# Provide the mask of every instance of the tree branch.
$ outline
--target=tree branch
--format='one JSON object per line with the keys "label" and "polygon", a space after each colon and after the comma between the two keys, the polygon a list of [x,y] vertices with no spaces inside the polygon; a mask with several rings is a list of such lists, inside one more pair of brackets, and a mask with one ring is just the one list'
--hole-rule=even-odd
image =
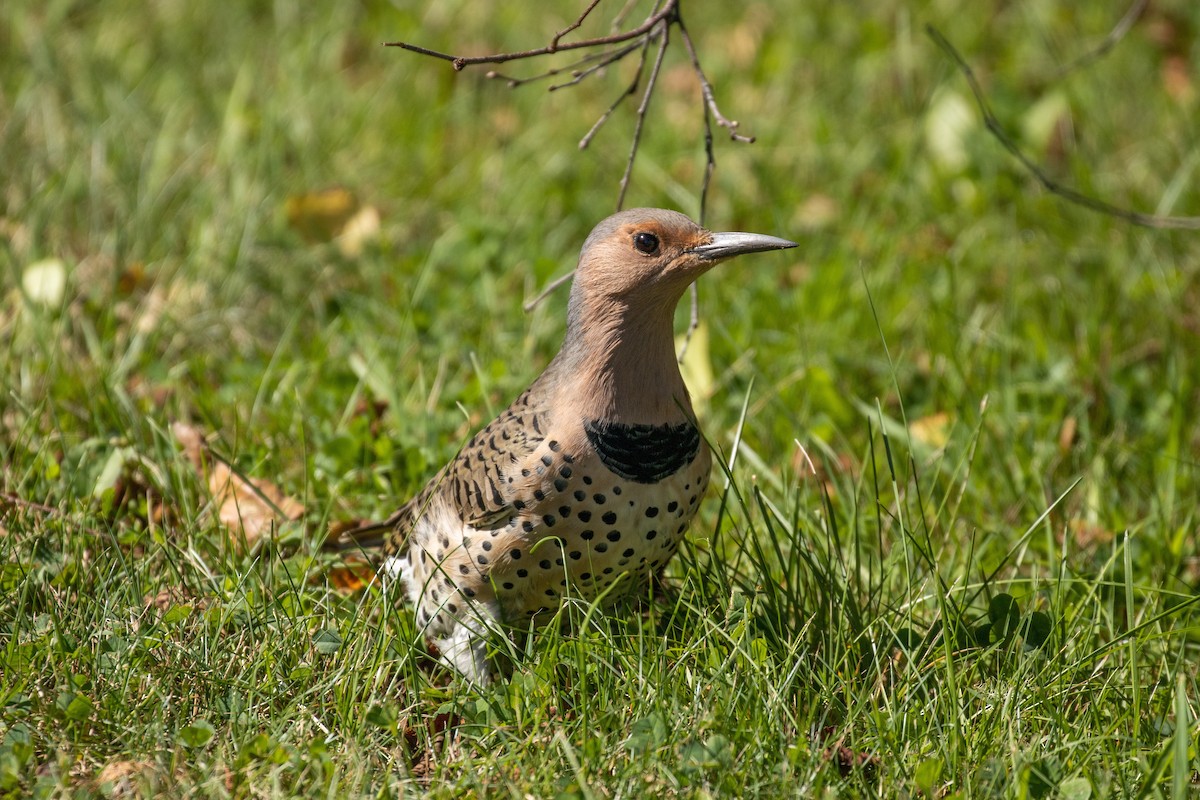
{"label": "tree branch", "polygon": [[727,118],[722,114],[716,102],[713,90],[702,69],[695,49],[681,16],[677,16],[676,23],[680,30],[680,34],[690,58],[693,69],[699,80],[704,101],[716,122],[729,131],[731,140],[752,144],[755,140],[753,136],[745,136],[737,133],[738,122]]}
{"label": "tree branch", "polygon": [[525,51],[477,56],[457,56],[425,48],[405,42],[386,42],[385,46],[396,47],[451,62],[455,70],[460,71],[468,65],[491,63],[500,63],[551,54],[556,52],[621,43],[641,36],[652,30],[657,24],[675,13],[677,6],[677,0],[667,0],[665,5],[638,27],[626,32],[563,44],[557,42],[558,37],[548,46]]}
{"label": "tree branch", "polygon": [[[633,79],[593,124],[579,142],[579,149],[586,149],[600,130],[624,101],[638,92],[647,62],[650,45],[657,39],[658,45],[635,116],[635,123],[628,156],[618,189],[617,210],[624,206],[649,107],[670,41],[670,27],[677,26],[691,65],[700,85],[703,109],[705,166],[699,197],[701,226],[706,223],[708,195],[716,165],[712,122],[727,130],[732,141],[752,144],[754,137],[738,133],[739,123],[724,116],[717,103],[714,90],[703,70],[695,47],[682,18],[679,0],[656,0],[651,14],[641,25],[623,32],[618,31],[638,0],[627,0],[614,18],[612,35],[566,43],[561,39],[579,28],[598,6],[600,0],[590,0],[578,17],[556,33],[547,46],[524,51],[477,56],[458,56],[429,49],[405,42],[391,42],[386,44],[447,61],[458,71],[475,64],[493,64],[529,59],[562,51],[604,48],[601,52],[588,53],[565,67],[556,67],[526,78],[511,77],[494,70],[487,72],[488,78],[505,80],[510,88],[568,73],[571,79],[549,86],[552,91],[577,85],[637,51],[639,58]],[[690,288],[690,317],[680,354],[682,358],[699,323],[698,293],[694,283]],[[528,313],[553,291],[571,279],[573,271],[551,281],[538,295],[523,305]]]}
{"label": "tree branch", "polygon": [[574,22],[556,33],[549,46],[551,52],[556,52],[558,47],[559,42],[563,36],[579,28],[587,17],[596,7],[601,0],[593,0],[590,4]]}
{"label": "tree branch", "polygon": [[625,171],[621,179],[617,205],[618,211],[623,207],[628,185],[637,151],[639,147],[645,119],[651,97],[654,91],[669,41],[669,27],[664,23],[661,28],[659,45],[655,60],[647,80],[645,91],[636,113],[636,120],[630,152]]}

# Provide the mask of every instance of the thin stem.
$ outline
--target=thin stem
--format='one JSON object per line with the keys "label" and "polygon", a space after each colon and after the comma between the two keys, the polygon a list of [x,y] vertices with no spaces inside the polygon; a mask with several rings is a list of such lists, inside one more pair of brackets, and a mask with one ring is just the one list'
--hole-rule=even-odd
{"label": "thin stem", "polygon": [[755,137],[737,134],[738,122],[727,118],[722,114],[717,104],[712,87],[704,73],[694,46],[685,26],[681,15],[676,15],[675,21],[679,28],[681,37],[687,50],[694,70],[699,80],[703,97],[705,102],[717,124],[727,129],[732,140],[747,143],[754,143]]}
{"label": "thin stem", "polygon": [[1069,73],[1095,62],[1107,54],[1125,36],[1145,10],[1148,5],[1149,0],[1136,0],[1099,45],[1071,61],[1060,69],[1055,76],[1056,80],[1064,77]]}
{"label": "thin stem", "polygon": [[573,278],[574,270],[554,279],[536,296],[523,305],[523,309],[527,314],[535,308],[548,296],[552,293],[559,287]]}
{"label": "thin stem", "polygon": [[598,131],[626,98],[635,94],[638,88],[645,65],[649,45],[652,37],[647,37],[640,45],[642,50],[634,77],[627,89],[618,96],[609,107],[598,119],[580,141],[578,146],[581,150],[587,148]]}
{"label": "thin stem", "polygon": [[681,364],[686,354],[693,336],[699,325],[698,288],[696,283],[692,283],[689,287],[689,309],[690,313],[688,326],[684,334],[683,340],[677,358]]}
{"label": "thin stem", "polygon": [[661,37],[653,66],[648,77],[645,91],[637,110],[635,127],[629,156],[624,174],[621,180],[617,207],[618,211],[623,207],[630,177],[639,146],[645,118],[669,42],[669,26],[663,22],[661,30]]}
{"label": "thin stem", "polygon": [[588,54],[571,63],[564,66],[551,68],[541,73],[525,78],[518,78],[493,70],[488,71],[484,76],[489,79],[505,80],[509,88],[515,88],[530,83],[567,73],[577,75],[591,64],[597,61],[601,62],[601,67],[609,65],[642,46],[642,42],[635,42],[618,49]]}
{"label": "thin stem", "polygon": [[984,93],[972,69],[961,55],[945,37],[933,26],[927,24],[926,31],[936,44],[955,61],[970,87],[987,129],[1014,158],[1048,191],[1082,207],[1145,227],[1160,229],[1180,229],[1195,230],[1200,229],[1200,216],[1164,216],[1131,211],[1092,197],[1052,180],[1032,159],[1028,157],[1005,131],[991,110]]}
{"label": "thin stem", "polygon": [[549,91],[554,91],[563,88],[576,85],[592,75],[602,70],[625,57],[630,53],[642,46],[642,43],[634,43],[609,53],[595,64],[584,69],[575,71],[572,80],[567,82],[553,85],[549,87]]}
{"label": "thin stem", "polygon": [[[708,104],[702,105],[704,120],[704,136],[706,161],[700,196],[699,222],[701,226],[706,225],[708,193],[716,164],[713,146],[712,120]],[[681,363],[699,324],[698,287],[694,282],[689,288],[690,310],[689,321],[678,356]]]}
{"label": "thin stem", "polygon": [[588,6],[574,22],[556,33],[549,46],[550,52],[556,52],[558,47],[559,42],[563,36],[579,28],[587,17],[596,7],[601,0],[593,0]]}

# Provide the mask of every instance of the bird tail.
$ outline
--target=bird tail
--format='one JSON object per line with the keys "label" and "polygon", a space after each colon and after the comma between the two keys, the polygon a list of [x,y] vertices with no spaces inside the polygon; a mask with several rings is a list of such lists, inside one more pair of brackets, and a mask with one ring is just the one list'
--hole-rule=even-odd
{"label": "bird tail", "polygon": [[356,521],[347,525],[334,525],[322,549],[337,552],[376,550],[382,549],[390,553],[401,549],[407,536],[401,538],[400,531],[408,529],[405,523],[410,513],[409,509],[406,505],[385,520],[370,522]]}
{"label": "bird tail", "polygon": [[380,522],[362,523],[357,521],[351,527],[333,526],[329,536],[324,545],[325,550],[340,552],[356,550],[374,550],[382,547],[391,528],[386,522]]}

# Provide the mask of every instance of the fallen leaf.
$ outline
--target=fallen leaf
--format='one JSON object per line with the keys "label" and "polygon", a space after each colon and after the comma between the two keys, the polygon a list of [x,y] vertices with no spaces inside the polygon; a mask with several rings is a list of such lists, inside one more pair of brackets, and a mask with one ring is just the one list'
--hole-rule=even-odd
{"label": "fallen leaf", "polygon": [[177,422],[171,425],[172,434],[181,446],[189,462],[198,470],[202,470],[204,466],[204,457],[205,445],[203,437],[199,430],[193,426]]}
{"label": "fallen leaf", "polygon": [[924,133],[929,154],[938,167],[947,173],[956,174],[964,170],[969,162],[966,141],[978,124],[971,106],[963,96],[951,90],[942,90],[936,94],[925,119]]}
{"label": "fallen leaf", "polygon": [[328,242],[340,234],[359,209],[359,203],[351,192],[343,188],[334,188],[321,191],[301,194],[288,197],[285,204],[285,212],[289,226],[296,230],[307,240],[318,242]]}
{"label": "fallen leaf", "polygon": [[209,490],[219,507],[218,520],[235,532],[240,529],[249,547],[264,535],[269,533],[282,521],[295,521],[304,513],[304,506],[293,498],[286,495],[272,483],[263,479],[246,479],[235,473],[225,463],[216,463],[209,475]]}
{"label": "fallen leaf", "polygon": [[[841,777],[847,777],[856,771],[861,770],[863,777],[872,781],[878,773],[880,765],[880,759],[876,756],[866,752],[854,750],[844,744],[844,739],[840,738],[825,748],[824,755],[826,759],[836,762]],[[827,726],[819,731],[816,737],[819,743],[825,744],[834,737],[836,730],[832,727]]]}
{"label": "fallen leaf", "polygon": [[300,502],[288,496],[272,483],[264,479],[254,479],[241,476],[209,451],[199,430],[183,423],[172,423],[172,431],[187,457],[207,484],[219,521],[237,536],[232,537],[236,545],[244,541],[247,546],[253,546],[260,538],[272,532],[279,523],[299,519],[306,509]]}
{"label": "fallen leaf", "polygon": [[945,412],[939,412],[916,420],[909,425],[909,433],[915,440],[935,449],[944,447],[948,441],[951,424],[951,419],[949,414]]}
{"label": "fallen leaf", "polygon": [[1065,151],[1066,137],[1071,128],[1071,119],[1070,106],[1064,93],[1056,91],[1047,94],[1034,103],[1024,114],[1021,122],[1022,134],[1025,141],[1034,151],[1048,155],[1056,161],[1061,161]]}
{"label": "fallen leaf", "polygon": [[22,287],[26,296],[30,301],[46,307],[58,306],[62,301],[66,285],[66,266],[62,260],[53,258],[38,261],[26,267],[22,274]]}
{"label": "fallen leaf", "polygon": [[[419,780],[425,779],[433,771],[435,754],[444,752],[447,738],[453,738],[456,730],[462,723],[462,717],[456,713],[442,712],[424,721],[425,732],[415,725],[404,726],[400,732],[407,750],[413,762],[411,774]],[[431,745],[428,749],[422,746],[423,741],[429,741]]]}
{"label": "fallen leaf", "polygon": [[113,798],[121,798],[142,794],[133,781],[154,767],[148,761],[118,760],[108,763],[96,775],[93,780],[95,788],[105,796]]}
{"label": "fallen leaf", "polygon": [[336,237],[336,243],[343,256],[350,258],[354,258],[360,255],[365,245],[378,238],[381,226],[380,215],[377,209],[373,206],[365,206],[360,209],[342,226],[340,234]]}
{"label": "fallen leaf", "polygon": [[200,598],[192,591],[186,587],[177,585],[164,588],[154,595],[147,594],[143,598],[143,605],[147,608],[153,608],[160,612],[165,613],[175,606],[188,605],[203,609],[207,606],[208,602],[205,598]]}
{"label": "fallen leaf", "polygon": [[22,255],[30,246],[32,238],[27,226],[9,218],[0,217],[0,237],[7,239],[10,246],[15,253]]}
{"label": "fallen leaf", "polygon": [[376,579],[376,572],[373,566],[365,560],[346,558],[343,564],[331,568],[328,573],[328,581],[337,591],[343,594],[353,594],[359,592]]}
{"label": "fallen leaf", "polygon": [[851,456],[845,453],[836,454],[833,465],[829,464],[818,454],[815,458],[796,440],[797,447],[792,456],[791,467],[796,474],[802,477],[812,476],[821,486],[830,499],[836,499],[838,495],[837,486],[833,478],[834,474],[853,475],[854,460]]}
{"label": "fallen leaf", "polygon": [[[706,323],[701,322],[693,332],[680,365],[680,372],[697,408],[697,414],[702,418],[707,416],[708,402],[714,392],[715,382],[713,369],[711,361],[709,331]],[[676,338],[676,350],[682,347],[686,337],[682,335]]]}
{"label": "fallen leaf", "polygon": [[1077,431],[1077,419],[1073,416],[1067,416],[1064,420],[1059,432],[1058,441],[1058,446],[1061,453],[1065,454],[1069,452],[1075,440]]}
{"label": "fallen leaf", "polygon": [[146,270],[145,263],[136,260],[120,270],[117,285],[117,293],[122,296],[129,296],[150,286],[152,282]]}

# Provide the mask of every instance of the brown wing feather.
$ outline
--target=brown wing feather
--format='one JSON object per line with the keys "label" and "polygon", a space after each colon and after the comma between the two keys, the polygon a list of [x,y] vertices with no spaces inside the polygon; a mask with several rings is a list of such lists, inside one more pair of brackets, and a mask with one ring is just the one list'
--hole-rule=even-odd
{"label": "brown wing feather", "polygon": [[405,551],[409,534],[426,508],[438,495],[452,507],[463,522],[477,528],[488,529],[504,524],[516,512],[513,503],[525,482],[517,480],[512,473],[521,471],[521,465],[543,440],[545,412],[529,403],[531,393],[527,390],[513,404],[473,437],[450,463],[442,470],[415,496],[383,522],[366,525],[343,534],[340,540],[352,542],[347,547],[365,547],[382,545],[385,553],[395,555]]}
{"label": "brown wing feather", "polygon": [[488,529],[503,525],[515,512],[514,505],[520,484],[513,473],[521,469],[521,465],[543,440],[543,412],[529,405],[529,392],[525,392],[505,411],[472,438],[447,469],[445,491],[460,519],[475,528]]}

